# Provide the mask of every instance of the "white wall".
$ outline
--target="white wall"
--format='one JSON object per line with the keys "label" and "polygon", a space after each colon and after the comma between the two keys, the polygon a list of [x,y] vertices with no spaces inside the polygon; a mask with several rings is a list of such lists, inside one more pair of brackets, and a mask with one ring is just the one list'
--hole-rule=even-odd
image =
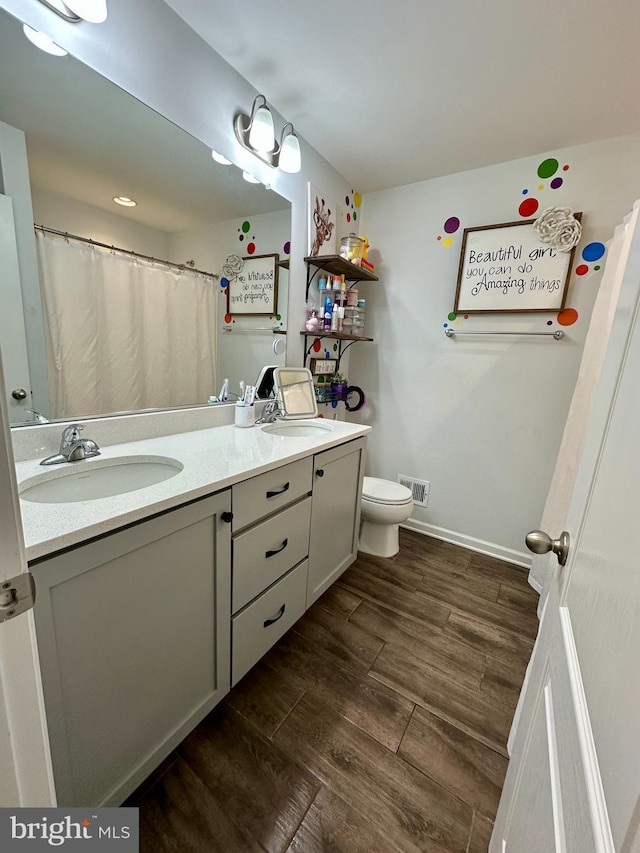
{"label": "white wall", "polygon": [[[222,275],[222,265],[230,253],[248,257],[247,246],[252,242],[256,255],[277,253],[282,261],[287,258],[284,248],[291,235],[291,211],[287,209],[254,216],[249,214],[245,217],[212,224],[201,229],[178,232],[171,236],[171,250],[173,255],[194,260],[196,267]],[[287,270],[279,270],[278,299],[278,313],[281,317],[239,315],[226,322],[227,298],[223,288],[219,286],[218,327],[217,392],[224,378],[228,378],[231,392],[239,393],[239,380],[254,384],[262,364],[285,364],[284,355],[275,355],[272,348],[274,337],[267,329],[274,327],[287,328],[287,314],[289,274]],[[246,235],[242,229],[244,221],[249,222],[250,230]],[[284,340],[280,339],[280,345],[284,345]]]}
{"label": "white wall", "polygon": [[[522,537],[540,521],[574,385],[591,309],[602,273],[574,274],[580,251],[590,240],[607,241],[640,192],[640,136],[632,136],[549,153],[570,168],[561,174],[565,184],[555,191],[536,175],[543,155],[366,195],[362,228],[374,248],[380,282],[361,286],[367,300],[367,333],[377,340],[352,347],[350,381],[363,387],[369,400],[356,418],[375,426],[369,440],[368,473],[394,480],[399,472],[431,482],[430,507],[414,509],[413,527],[514,560],[527,560]],[[562,205],[583,211],[584,234],[577,251],[567,304],[579,311],[579,321],[565,329],[566,339],[501,337],[446,339],[443,326],[453,308],[463,228],[521,220],[518,210],[525,189],[539,200],[540,208]],[[458,316],[453,329],[559,330],[555,314],[529,315]],[[445,220],[456,215],[462,222],[449,247],[443,246]]]}
{"label": "white wall", "polygon": [[174,260],[168,256],[170,248],[170,235],[166,232],[141,224],[122,215],[118,215],[47,190],[33,186],[31,191],[33,208],[34,221],[40,225],[97,241],[164,260]]}

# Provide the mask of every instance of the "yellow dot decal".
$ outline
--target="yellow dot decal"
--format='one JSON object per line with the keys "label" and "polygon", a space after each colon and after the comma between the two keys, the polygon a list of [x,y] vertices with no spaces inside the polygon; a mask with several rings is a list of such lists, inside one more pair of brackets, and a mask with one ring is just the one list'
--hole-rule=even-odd
{"label": "yellow dot decal", "polygon": [[539,184],[538,187],[539,190],[543,190],[544,188],[544,184]]}
{"label": "yellow dot decal", "polygon": [[445,237],[442,242],[444,246],[446,246],[447,247],[452,245],[452,241],[453,242],[451,237]]}
{"label": "yellow dot decal", "polygon": [[357,192],[356,191],[353,198],[355,207],[359,209],[361,206],[362,199],[361,198],[361,194]]}

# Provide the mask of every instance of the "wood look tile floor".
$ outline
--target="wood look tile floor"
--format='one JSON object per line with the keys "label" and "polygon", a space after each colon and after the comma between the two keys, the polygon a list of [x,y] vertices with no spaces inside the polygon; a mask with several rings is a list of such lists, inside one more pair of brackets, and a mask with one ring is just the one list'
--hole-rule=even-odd
{"label": "wood look tile floor", "polygon": [[388,560],[362,555],[127,802],[140,806],[140,853],[242,853],[246,851],[314,853],[486,853],[507,765],[506,740],[537,628],[537,596],[527,583],[525,570],[403,529],[400,554]]}

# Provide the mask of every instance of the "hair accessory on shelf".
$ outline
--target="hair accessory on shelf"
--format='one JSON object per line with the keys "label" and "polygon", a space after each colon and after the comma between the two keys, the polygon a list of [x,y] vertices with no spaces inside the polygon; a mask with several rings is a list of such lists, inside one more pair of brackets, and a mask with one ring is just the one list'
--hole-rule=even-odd
{"label": "hair accessory on shelf", "polygon": [[581,236],[581,223],[576,219],[572,210],[567,207],[552,207],[545,210],[533,225],[541,242],[550,244],[561,252],[569,252],[577,245]]}

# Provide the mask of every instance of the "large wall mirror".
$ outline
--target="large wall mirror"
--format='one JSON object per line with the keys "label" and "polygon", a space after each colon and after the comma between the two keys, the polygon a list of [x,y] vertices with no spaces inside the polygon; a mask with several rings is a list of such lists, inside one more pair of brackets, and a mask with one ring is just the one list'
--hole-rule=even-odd
{"label": "large wall mirror", "polygon": [[[22,186],[13,172],[0,197],[0,337],[12,424],[34,421],[26,409],[36,409],[49,419],[67,419],[145,409],[206,404],[228,378],[230,399],[239,391],[240,381],[254,382],[263,364],[283,365],[288,295],[287,265],[291,224],[290,203],[262,185],[248,184],[237,167],[217,164],[203,144],[72,57],[52,57],[40,51],[24,38],[22,24],[0,9],[0,138],[0,176],[21,168],[18,150],[26,138],[27,165]],[[278,255],[278,294],[275,312],[228,315],[222,265],[232,253],[241,257]],[[34,281],[25,281],[24,260],[26,235],[13,214],[29,195],[35,226],[28,229]],[[25,297],[26,286],[41,300],[42,318]],[[117,195],[136,200],[136,207],[120,206],[113,201]],[[28,393],[24,400],[11,395],[22,386]],[[47,393],[31,394],[40,385]]]}

